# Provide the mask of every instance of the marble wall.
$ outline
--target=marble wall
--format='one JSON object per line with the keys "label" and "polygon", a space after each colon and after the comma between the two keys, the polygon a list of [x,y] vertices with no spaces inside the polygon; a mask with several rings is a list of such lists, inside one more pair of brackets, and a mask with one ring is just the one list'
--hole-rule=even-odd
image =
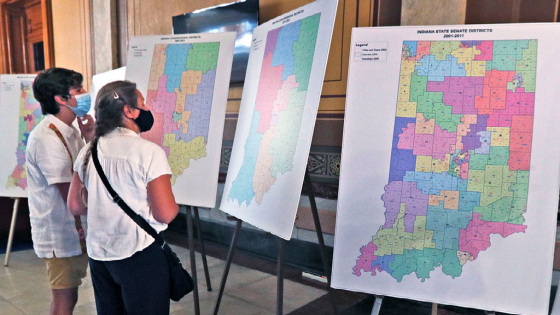
{"label": "marble wall", "polygon": [[117,68],[117,40],[116,27],[117,23],[116,12],[116,4],[115,0],[92,0],[92,25],[91,29],[92,33],[93,51],[93,74],[102,73]]}
{"label": "marble wall", "polygon": [[466,10],[467,0],[403,0],[402,2],[401,25],[440,25],[463,24],[465,23]]}
{"label": "marble wall", "polygon": [[91,21],[90,0],[57,0],[52,2],[52,10],[55,66],[74,70],[83,74],[84,78],[84,87],[89,90],[92,73],[91,33]]}

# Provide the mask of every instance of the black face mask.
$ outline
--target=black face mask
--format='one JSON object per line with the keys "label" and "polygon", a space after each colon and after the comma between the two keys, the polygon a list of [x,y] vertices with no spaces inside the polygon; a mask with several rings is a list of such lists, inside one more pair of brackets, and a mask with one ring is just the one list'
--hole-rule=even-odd
{"label": "black face mask", "polygon": [[138,108],[140,112],[139,116],[134,120],[140,129],[140,132],[144,132],[149,131],[152,127],[154,123],[154,119],[153,115],[150,110],[145,110]]}

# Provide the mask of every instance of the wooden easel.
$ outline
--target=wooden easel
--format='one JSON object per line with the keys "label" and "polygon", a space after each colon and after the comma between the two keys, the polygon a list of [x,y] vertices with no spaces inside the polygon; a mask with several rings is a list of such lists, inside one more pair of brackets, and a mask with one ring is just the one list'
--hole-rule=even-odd
{"label": "wooden easel", "polygon": [[[330,264],[326,257],[325,246],[314,194],[310,177],[308,170],[306,169],[304,180],[304,185],[308,193],[316,231],[317,235],[324,268],[327,279],[329,293],[334,313],[336,315],[337,311],[334,295],[334,291],[330,285],[331,281],[330,272]],[[242,223],[242,221],[231,216],[227,219],[236,221],[236,225],[226,260],[226,264],[221,282],[218,296],[213,314],[217,315],[219,310],[220,305],[232,260]],[[285,240],[279,237],[278,246],[277,273],[277,297],[276,314],[279,315],[283,314],[283,290],[284,272]]]}
{"label": "wooden easel", "polygon": [[18,210],[19,206],[20,198],[14,198],[14,201],[12,218],[9,232],[9,236],[7,246],[6,254],[4,264],[5,267],[8,267],[9,262],[9,258],[13,241],[13,237],[15,232],[15,228]]}
{"label": "wooden easel", "polygon": [[194,206],[188,206],[187,204],[186,209],[187,226],[189,247],[190,260],[191,268],[191,275],[194,281],[195,285],[193,291],[194,309],[196,315],[200,315],[200,305],[198,287],[197,273],[196,268],[195,249],[193,227],[193,223],[191,211],[194,210],[195,222],[197,229],[197,236],[200,242],[201,248],[201,252],[203,264],[207,287],[207,291],[212,291],[206,256],[199,215],[198,207]]}

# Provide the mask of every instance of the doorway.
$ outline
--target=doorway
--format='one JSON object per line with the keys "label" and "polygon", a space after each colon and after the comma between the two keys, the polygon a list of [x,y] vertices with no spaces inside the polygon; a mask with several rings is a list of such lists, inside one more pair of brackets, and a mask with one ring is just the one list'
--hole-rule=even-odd
{"label": "doorway", "polygon": [[31,73],[37,73],[47,68],[54,66],[52,26],[51,0],[0,0],[0,60],[0,73],[16,74]]}

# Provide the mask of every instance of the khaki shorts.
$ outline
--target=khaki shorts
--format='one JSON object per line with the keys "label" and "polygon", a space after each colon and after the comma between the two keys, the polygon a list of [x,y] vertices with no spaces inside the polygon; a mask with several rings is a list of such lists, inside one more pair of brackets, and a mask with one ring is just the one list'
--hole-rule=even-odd
{"label": "khaki shorts", "polygon": [[48,277],[51,289],[70,289],[79,287],[82,283],[81,279],[87,276],[88,254],[82,254],[78,256],[60,258],[56,257],[50,258],[44,258],[46,264]]}

